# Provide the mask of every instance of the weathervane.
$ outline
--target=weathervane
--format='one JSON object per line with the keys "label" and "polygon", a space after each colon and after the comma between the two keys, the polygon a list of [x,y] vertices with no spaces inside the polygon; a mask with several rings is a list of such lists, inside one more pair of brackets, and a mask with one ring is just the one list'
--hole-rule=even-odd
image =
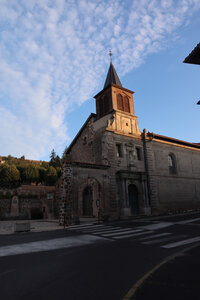
{"label": "weathervane", "polygon": [[113,55],[111,51],[111,49],[109,50],[110,62],[112,62],[112,55]]}

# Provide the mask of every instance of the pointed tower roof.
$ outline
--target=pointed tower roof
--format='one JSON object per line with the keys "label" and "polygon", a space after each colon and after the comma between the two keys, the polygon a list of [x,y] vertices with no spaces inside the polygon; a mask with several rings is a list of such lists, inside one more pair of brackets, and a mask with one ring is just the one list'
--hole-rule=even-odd
{"label": "pointed tower roof", "polygon": [[115,84],[121,87],[122,87],[122,85],[115,69],[112,63],[112,62],[111,60],[110,65],[107,75],[106,80],[104,86],[104,90],[107,87],[112,84]]}

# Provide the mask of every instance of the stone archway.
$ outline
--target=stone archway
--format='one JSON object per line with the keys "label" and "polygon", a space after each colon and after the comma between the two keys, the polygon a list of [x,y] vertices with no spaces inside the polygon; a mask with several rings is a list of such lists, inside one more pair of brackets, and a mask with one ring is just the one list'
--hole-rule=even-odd
{"label": "stone archway", "polygon": [[98,203],[101,207],[100,187],[99,182],[94,178],[90,178],[92,177],[86,179],[88,180],[84,182],[85,183],[81,185],[79,191],[79,205],[78,203],[80,215],[85,216],[89,216],[89,217],[93,216],[94,217],[98,217]]}
{"label": "stone archway", "polygon": [[92,190],[90,186],[87,186],[83,191],[83,195],[82,208],[82,212],[83,216],[91,216],[89,217],[93,216],[93,195]]}
{"label": "stone archway", "polygon": [[133,184],[130,184],[128,187],[128,195],[130,211],[131,215],[134,215],[139,214],[139,206],[138,191],[137,187]]}

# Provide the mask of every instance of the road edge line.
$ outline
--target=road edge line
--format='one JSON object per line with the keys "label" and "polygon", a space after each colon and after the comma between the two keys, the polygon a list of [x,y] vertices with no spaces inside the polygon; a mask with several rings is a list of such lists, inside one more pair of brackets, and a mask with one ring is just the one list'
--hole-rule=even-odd
{"label": "road edge line", "polygon": [[197,244],[189,247],[188,247],[171,255],[166,258],[161,262],[157,265],[155,266],[138,280],[130,289],[125,295],[122,299],[123,300],[130,300],[134,295],[139,287],[143,284],[146,279],[158,269],[162,266],[167,263],[171,260],[178,256],[184,255],[185,252],[189,251],[194,248],[200,246],[200,243]]}

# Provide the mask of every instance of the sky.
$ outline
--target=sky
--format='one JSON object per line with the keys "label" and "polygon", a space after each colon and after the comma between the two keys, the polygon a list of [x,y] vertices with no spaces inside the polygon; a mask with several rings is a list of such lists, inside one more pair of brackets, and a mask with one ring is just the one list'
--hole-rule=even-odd
{"label": "sky", "polygon": [[0,0],[0,156],[11,155],[17,157],[24,156],[29,159],[48,160],[52,149],[60,156],[73,139],[90,114],[95,111],[95,101],[93,97],[103,89],[104,84],[109,66],[109,48],[113,53],[112,60],[123,87],[135,91],[134,98],[135,113],[138,117],[139,126],[141,131],[145,128],[151,132],[191,142],[200,142],[199,122],[200,118],[200,106],[195,104],[200,98],[200,66],[182,63],[199,41],[200,15],[200,0],[64,0]]}

